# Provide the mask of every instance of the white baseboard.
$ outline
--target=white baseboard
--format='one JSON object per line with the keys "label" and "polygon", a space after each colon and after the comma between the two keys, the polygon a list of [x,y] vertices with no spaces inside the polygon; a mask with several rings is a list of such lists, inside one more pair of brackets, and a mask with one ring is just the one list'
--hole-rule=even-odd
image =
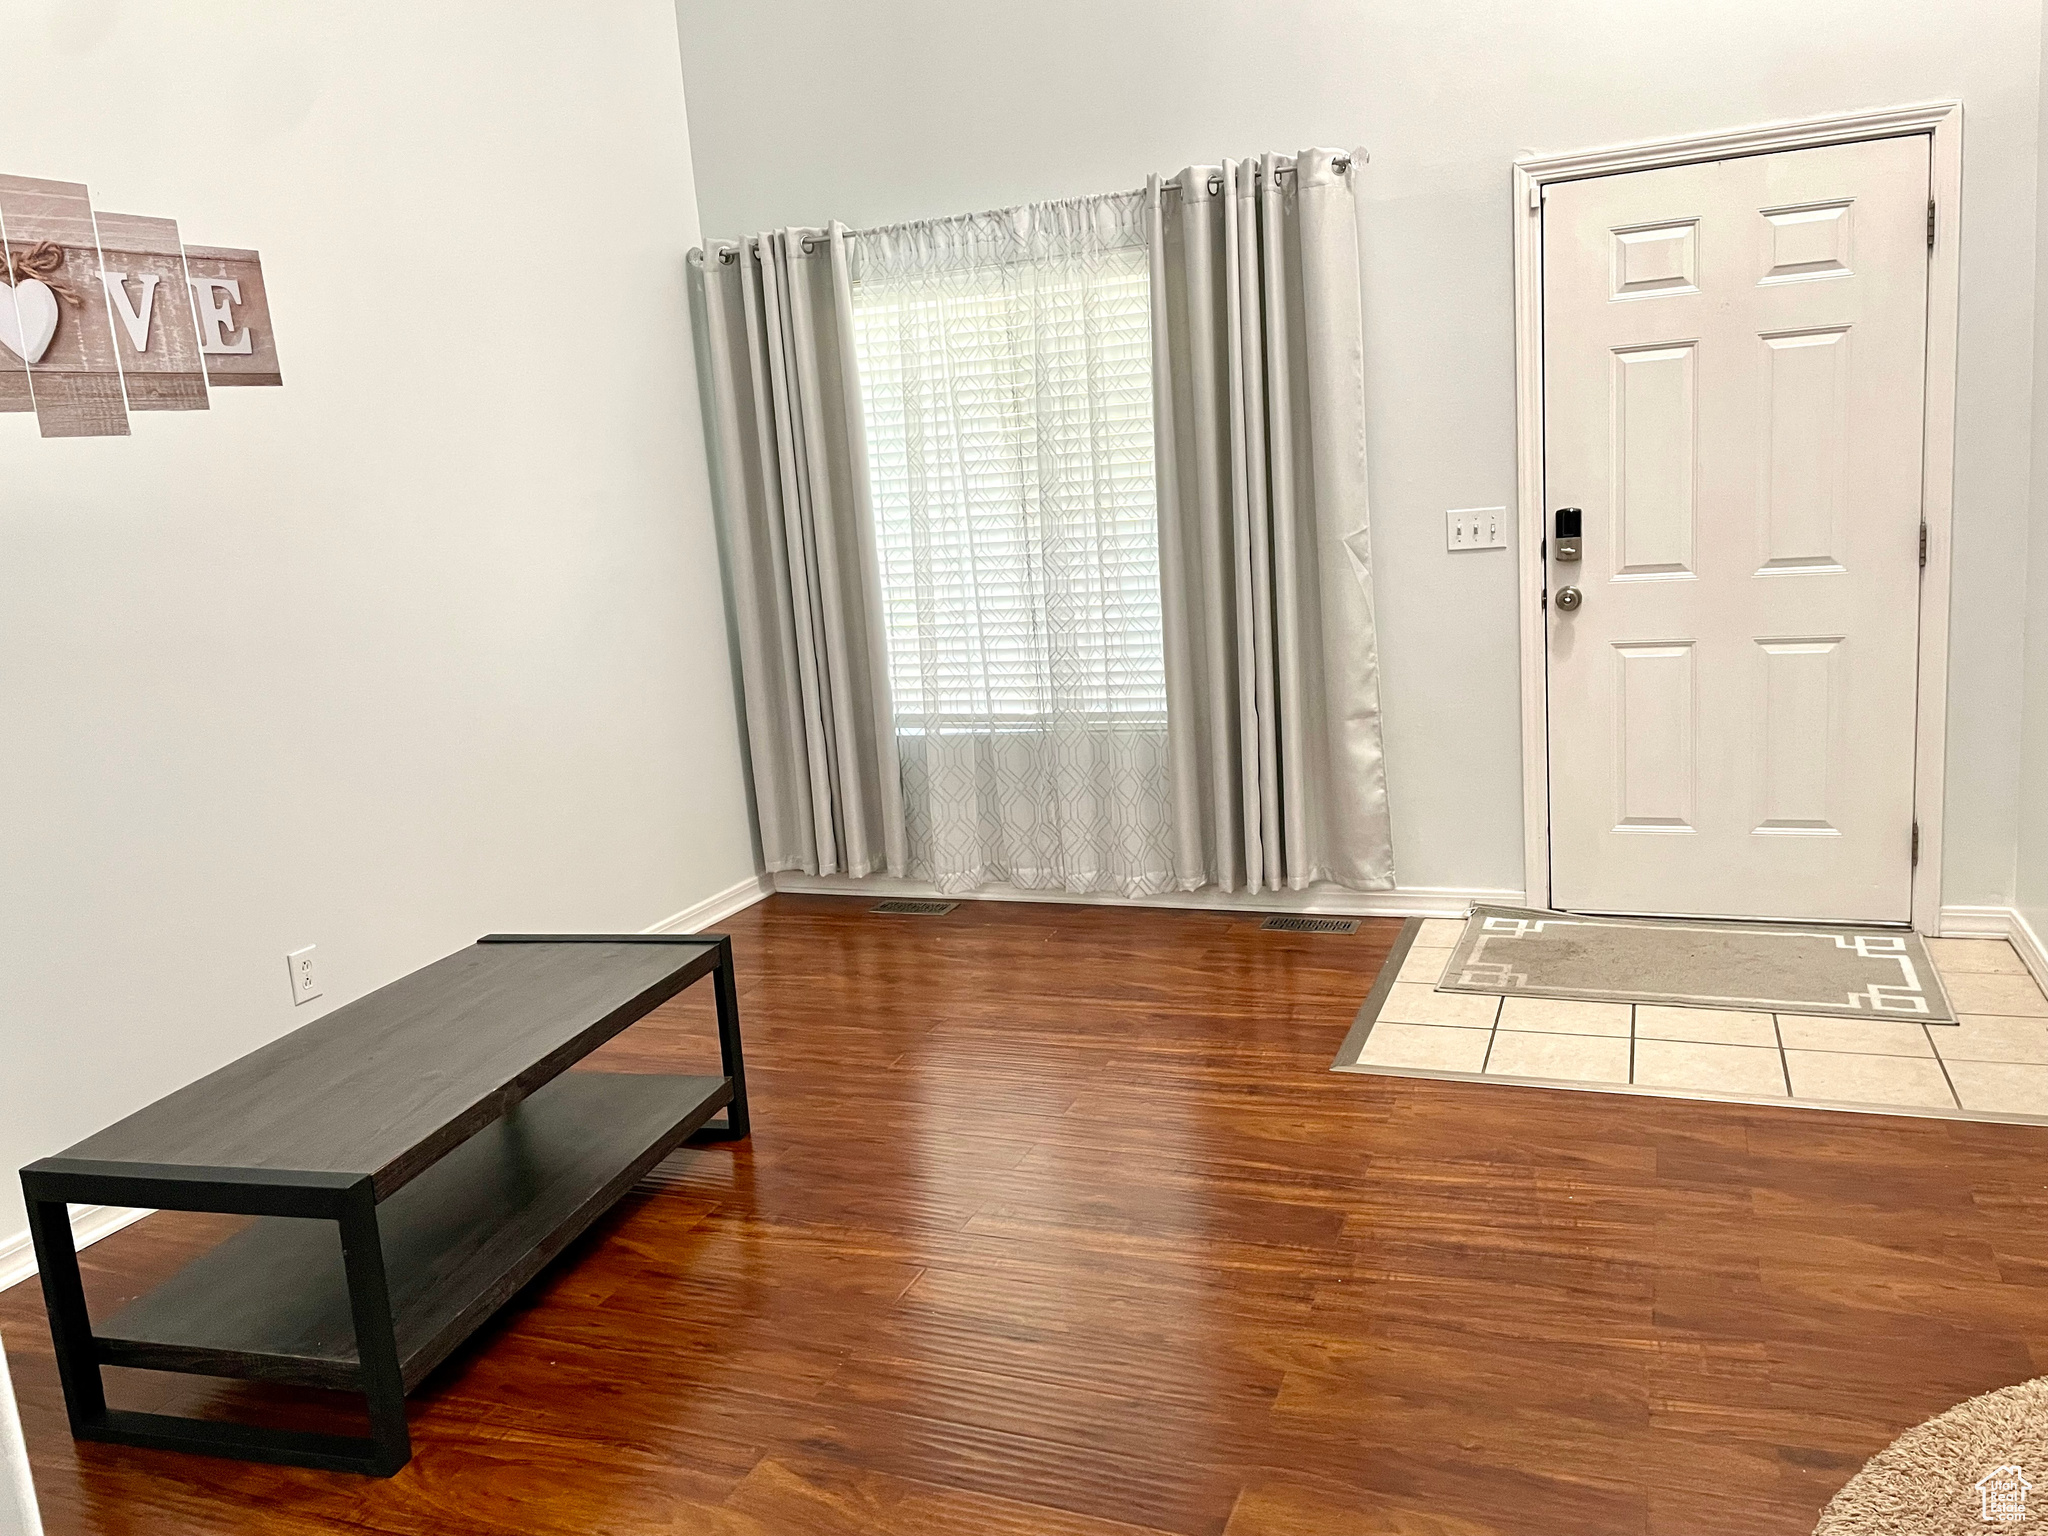
{"label": "white baseboard", "polygon": [[684,934],[697,933],[772,894],[776,888],[769,875],[757,874],[642,930],[646,934]]}
{"label": "white baseboard", "polygon": [[[755,875],[640,931],[650,934],[699,932],[773,893],[774,887],[767,875]],[[71,1209],[75,1245],[80,1249],[148,1215],[151,1211],[95,1206],[76,1206]],[[4,1290],[37,1273],[31,1237],[25,1229],[0,1239],[0,1290]]]}
{"label": "white baseboard", "polygon": [[970,893],[941,893],[930,883],[886,877],[811,876],[784,872],[772,877],[777,892],[882,898],[893,897],[1155,907],[1159,908],[1388,917],[1464,917],[1473,904],[1520,906],[1524,900],[1522,891],[1498,889],[1411,888],[1380,892],[1360,892],[1325,883],[1300,891],[1264,892],[1254,895],[1209,889],[1136,898],[1107,894],[1083,894],[995,885]]}
{"label": "white baseboard", "polygon": [[2011,941],[2037,983],[2048,992],[2048,947],[2044,947],[2041,937],[2024,914],[2015,909],[2013,915],[2013,930]]}
{"label": "white baseboard", "polygon": [[1940,908],[1938,937],[1961,938],[1970,937],[2009,938],[2011,923],[2017,914],[2013,908],[2005,906],[1946,905]]}
{"label": "white baseboard", "polygon": [[[70,1212],[75,1247],[81,1249],[152,1214],[152,1210],[96,1206],[73,1206]],[[30,1233],[25,1229],[0,1241],[0,1290],[5,1290],[34,1275],[37,1267]]]}
{"label": "white baseboard", "polygon": [[2024,914],[2014,907],[1946,905],[1940,909],[1940,937],[1961,937],[2001,938],[2010,942],[2038,984],[2048,991],[2048,948]]}

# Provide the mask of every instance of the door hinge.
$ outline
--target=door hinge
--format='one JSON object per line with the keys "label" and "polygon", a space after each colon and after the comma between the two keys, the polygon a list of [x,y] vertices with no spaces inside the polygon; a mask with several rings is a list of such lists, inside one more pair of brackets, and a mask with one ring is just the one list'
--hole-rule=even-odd
{"label": "door hinge", "polygon": [[1926,232],[1927,247],[1930,252],[1935,248],[1936,240],[1936,201],[1930,197],[1927,207]]}
{"label": "door hinge", "polygon": [[1911,835],[1911,865],[1916,868],[1919,860],[1920,838],[1920,830],[1916,819],[1912,824]]}
{"label": "door hinge", "polygon": [[1928,555],[1928,526],[1924,518],[1919,524],[1918,547],[1918,565],[1924,569],[1927,563]]}

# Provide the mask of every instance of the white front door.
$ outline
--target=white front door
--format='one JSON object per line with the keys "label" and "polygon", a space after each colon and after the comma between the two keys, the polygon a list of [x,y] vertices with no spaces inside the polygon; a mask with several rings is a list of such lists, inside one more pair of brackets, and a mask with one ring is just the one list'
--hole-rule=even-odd
{"label": "white front door", "polygon": [[[1549,538],[1546,607],[1552,902],[1562,910],[1884,922],[1910,919],[1930,139],[1920,135],[1613,175],[1548,186],[1543,204],[1544,449]],[[1583,559],[1561,562],[1554,512],[1581,508]]]}

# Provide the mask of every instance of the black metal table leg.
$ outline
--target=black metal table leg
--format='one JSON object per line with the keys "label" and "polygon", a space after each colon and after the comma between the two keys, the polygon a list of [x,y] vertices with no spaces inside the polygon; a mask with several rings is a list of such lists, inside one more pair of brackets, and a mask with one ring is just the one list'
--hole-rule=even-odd
{"label": "black metal table leg", "polygon": [[404,1466],[411,1456],[405,1401],[405,1386],[398,1351],[372,1186],[367,1181],[349,1194],[340,1225],[362,1387],[368,1406],[374,1475],[389,1476]]}
{"label": "black metal table leg", "polygon": [[731,1099],[725,1111],[725,1123],[706,1126],[691,1139],[702,1141],[734,1140],[749,1136],[750,1130],[735,971],[731,941],[728,935],[694,935],[694,939],[717,944],[717,957],[712,976],[723,1074],[731,1081]]}
{"label": "black metal table leg", "polygon": [[86,1427],[104,1420],[107,1412],[104,1388],[80,1274],[67,1202],[28,1198],[27,1205],[33,1244],[51,1326],[57,1366],[74,1437],[82,1435]]}
{"label": "black metal table leg", "polygon": [[718,964],[713,977],[723,1070],[732,1083],[732,1099],[727,1111],[727,1126],[732,1137],[741,1138],[750,1135],[750,1121],[745,1078],[734,962],[730,937],[721,936]]}

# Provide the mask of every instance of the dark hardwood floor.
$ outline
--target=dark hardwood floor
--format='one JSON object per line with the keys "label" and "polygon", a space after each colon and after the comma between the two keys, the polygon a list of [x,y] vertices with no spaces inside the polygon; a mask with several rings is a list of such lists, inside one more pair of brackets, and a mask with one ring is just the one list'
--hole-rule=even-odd
{"label": "dark hardwood floor", "polygon": [[[1969,1395],[2039,1374],[2048,1344],[2048,1183],[2042,1134],[2031,1128],[1333,1074],[1326,1068],[1399,925],[1371,923],[1356,937],[1272,935],[1233,915],[969,902],[944,919],[871,917],[857,901],[779,896],[734,918],[756,1130],[749,1145],[680,1154],[429,1380],[413,1406],[414,1461],[388,1482],[71,1442],[34,1283],[0,1294],[0,1312],[50,1536],[369,1531],[395,1536],[633,1533],[1134,1536],[1144,1532],[1357,1536],[1760,1536],[1807,1532],[1829,1494],[1899,1431]],[[85,1251],[96,1310],[145,1289],[223,1228],[217,1219],[161,1214]],[[322,1394],[111,1371],[114,1405],[331,1420]],[[704,1069],[716,1056],[701,987],[590,1059],[592,1067]]]}

